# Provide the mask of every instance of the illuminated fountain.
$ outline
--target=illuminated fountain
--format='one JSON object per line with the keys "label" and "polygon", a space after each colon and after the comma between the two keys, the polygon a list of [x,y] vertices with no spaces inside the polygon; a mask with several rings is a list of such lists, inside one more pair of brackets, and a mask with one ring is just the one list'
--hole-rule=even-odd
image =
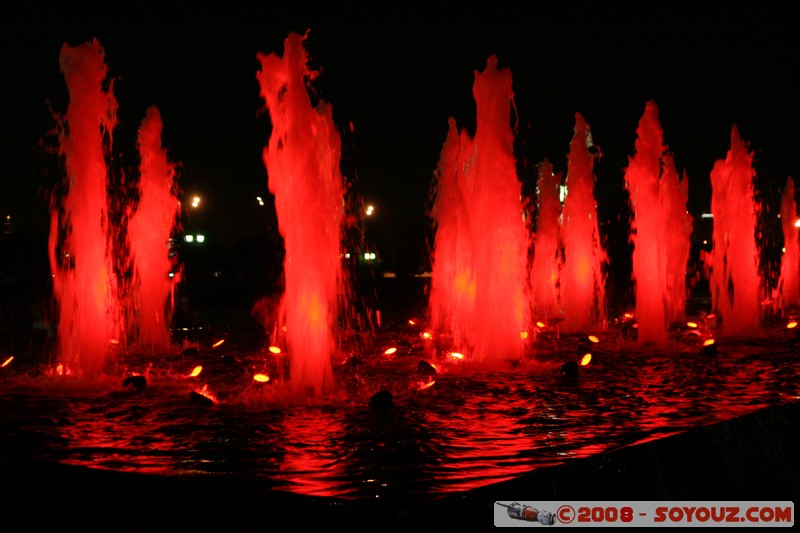
{"label": "illuminated fountain", "polygon": [[59,372],[92,379],[103,373],[106,365],[114,362],[115,354],[135,344],[152,354],[166,352],[170,347],[170,324],[176,278],[168,244],[177,223],[180,209],[176,193],[174,169],[161,145],[162,122],[158,110],[151,106],[141,124],[138,139],[140,161],[137,205],[127,204],[124,187],[110,186],[111,176],[107,163],[111,154],[113,131],[117,124],[117,103],[108,80],[103,48],[96,40],[74,47],[64,44],[59,62],[69,90],[70,100],[66,114],[60,121],[60,154],[64,159],[66,175],[62,196],[53,195],[49,243],[49,257],[58,311]]}
{"label": "illuminated fountain", "polygon": [[[340,300],[343,294],[342,251],[342,225],[344,218],[344,182],[340,172],[341,142],[333,120],[331,107],[323,101],[313,107],[305,80],[313,80],[316,74],[308,69],[303,37],[291,33],[285,41],[284,58],[274,54],[257,54],[262,67],[257,77],[272,123],[272,132],[263,156],[269,179],[269,190],[274,194],[279,226],[285,247],[284,274],[285,284],[281,305],[278,332],[285,332],[285,343],[290,361],[290,384],[295,393],[317,395],[333,386],[331,357],[336,347],[334,332]],[[276,343],[283,344],[282,339],[273,339]]]}
{"label": "illuminated fountain", "polygon": [[470,178],[466,173],[471,167],[471,160],[474,156],[474,145],[466,130],[458,131],[455,120],[450,118],[448,134],[442,150],[433,185],[435,200],[432,210],[432,217],[435,224],[435,242],[431,256],[433,265],[428,312],[430,327],[435,331],[448,333],[453,350],[460,353],[471,348],[474,331],[475,297],[475,272],[473,256],[472,225],[468,202]]}
{"label": "illuminated fountain", "polygon": [[781,200],[781,222],[784,239],[784,252],[781,259],[781,269],[779,289],[782,310],[797,309],[800,304],[800,244],[798,237],[799,227],[797,223],[798,218],[793,181],[790,176],[786,181]]}
{"label": "illuminated fountain", "polygon": [[[538,205],[532,269],[527,272],[528,240],[513,153],[511,74],[491,57],[472,87],[478,113],[474,139],[452,119],[435,174],[435,229],[429,307],[431,330],[478,363],[519,362],[463,373],[461,364],[442,357],[429,365],[431,331],[416,321],[376,329],[374,341],[340,359],[336,336],[337,305],[343,304],[342,246],[343,180],[338,168],[341,148],[327,103],[312,104],[304,38],[290,33],[283,56],[259,54],[261,94],[271,115],[272,132],[263,156],[286,250],[284,289],[272,321],[265,323],[270,350],[247,324],[231,332],[227,344],[198,332],[189,349],[152,358],[166,343],[160,312],[168,313],[173,286],[163,283],[172,265],[163,258],[175,214],[174,171],[160,143],[161,120],[151,107],[139,130],[142,176],[136,209],[118,210],[131,215],[127,236],[135,282],[125,287],[144,315],[136,315],[139,339],[151,353],[118,350],[126,370],[148,367],[147,381],[118,377],[102,391],[52,391],[53,373],[2,359],[0,381],[6,462],[11,464],[13,497],[65,513],[90,501],[120,517],[153,485],[169,495],[146,507],[174,514],[175,496],[209,511],[188,514],[201,521],[218,509],[230,520],[249,512],[262,515],[265,500],[279,517],[352,518],[376,504],[378,518],[402,519],[428,503],[446,500],[479,509],[487,486],[517,483],[556,488],[565,476],[535,471],[603,454],[603,481],[640,470],[659,485],[651,493],[662,499],[667,486],[687,488],[705,457],[679,457],[690,467],[652,477],[649,468],[607,468],[608,460],[635,446],[656,444],[660,453],[672,443],[658,441],[798,400],[796,337],[785,327],[764,339],[724,344],[718,358],[701,351],[696,336],[644,355],[605,314],[604,268],[608,260],[599,235],[593,166],[596,155],[588,125],[578,113],[568,159],[566,202],[559,207],[559,177],[546,162],[539,167]],[[117,104],[101,87],[105,74],[98,45],[64,49],[62,61],[72,97],[61,141],[70,180],[64,204],[55,204],[49,252],[65,335],[59,339],[63,362],[77,373],[97,374],[107,360],[121,304],[110,298],[117,289],[110,243],[123,240],[108,220],[106,152]],[[654,328],[664,328],[686,314],[682,276],[686,261],[686,180],[679,180],[671,155],[664,152],[654,107],[646,108],[630,172],[640,171],[649,204],[636,197],[636,245],[648,230],[644,209],[680,234],[651,251],[659,260]],[[743,323],[738,310],[751,304],[738,289],[730,295],[719,287],[739,287],[736,254],[744,254],[742,270],[753,272],[751,249],[724,248],[721,236],[739,231],[725,207],[738,214],[753,204],[746,187],[731,195],[725,176],[753,177],[742,141],[736,135],[728,159],[714,167],[715,274],[730,272],[716,284],[714,304],[724,323]],[[581,333],[603,326],[603,335],[540,335],[553,343],[554,359],[524,352],[528,313],[560,320],[563,331]],[[593,344],[593,360],[568,380],[561,373],[561,356],[572,357],[586,336]],[[281,386],[260,371],[274,362],[288,363],[288,389],[302,399],[324,396],[324,402],[286,401]],[[74,468],[87,491],[51,491],[46,488],[70,476],[52,464]],[[697,475],[703,489],[716,487],[718,470]],[[247,500],[239,506],[218,505],[220,493]],[[788,181],[782,217],[795,210]],[[126,495],[106,490],[112,475]],[[708,456],[730,458],[715,442]],[[373,402],[375,389],[387,393],[388,401]],[[635,475],[632,491],[641,491],[642,476]],[[405,291],[408,280],[386,279]],[[94,484],[85,470],[102,471]],[[769,483],[788,482],[770,472]],[[752,244],[752,226],[741,231]],[[787,276],[798,268],[786,259]],[[285,493],[314,498],[288,500]],[[689,436],[695,444],[714,440]],[[538,300],[527,301],[528,286]]]}
{"label": "illuminated fountain", "polygon": [[[475,73],[473,92],[477,107],[477,125],[474,140],[464,133],[458,135],[452,119],[439,167],[436,200],[432,214],[438,226],[432,259],[432,288],[430,302],[431,323],[438,325],[450,325],[457,338],[456,350],[468,353],[471,360],[478,363],[521,359],[524,347],[523,334],[527,327],[529,308],[526,283],[528,238],[522,214],[521,184],[517,176],[513,151],[514,135],[510,125],[510,113],[513,100],[511,70],[497,68],[497,57],[491,56],[484,71]],[[451,318],[442,318],[449,312]]]}
{"label": "illuminated fountain", "polygon": [[561,174],[553,172],[552,163],[545,161],[538,166],[536,227],[533,238],[534,252],[530,275],[531,298],[534,310],[534,318],[546,321],[560,316],[559,287],[559,272],[562,260],[561,255],[560,227],[561,207],[560,194]]}
{"label": "illuminated fountain", "polygon": [[754,197],[754,178],[753,157],[735,125],[732,129],[730,148],[725,159],[716,161],[710,174],[712,190],[711,209],[713,217],[713,245],[710,263],[710,286],[712,301],[712,310],[722,321],[720,332],[727,336],[757,335],[761,329],[761,297],[762,283],[758,271],[758,252],[755,239],[757,206]]}
{"label": "illuminated fountain", "polygon": [[633,207],[631,240],[634,244],[633,255],[633,278],[635,283],[637,338],[640,343],[664,347],[668,341],[668,329],[673,322],[683,319],[686,299],[686,270],[690,252],[691,219],[686,210],[688,182],[679,180],[674,161],[663,142],[663,133],[659,122],[657,105],[650,100],[638,125],[634,156],[630,158],[625,178]]}
{"label": "illuminated fountain", "polygon": [[114,236],[110,234],[108,180],[105,158],[116,122],[117,103],[110,89],[105,91],[107,67],[104,63],[104,51],[96,40],[76,47],[65,44],[61,49],[60,66],[68,87],[70,100],[60,131],[60,153],[64,157],[66,169],[65,195],[62,199],[54,198],[49,235],[49,257],[58,309],[58,326],[59,358],[63,372],[88,378],[101,374],[111,352],[111,340],[119,340],[121,315],[114,269]]}
{"label": "illuminated fountain", "polygon": [[593,168],[596,155],[590,151],[594,146],[589,127],[580,113],[576,113],[574,133],[570,146],[566,181],[567,193],[563,208],[561,233],[564,246],[564,259],[561,277],[561,305],[564,319],[562,327],[563,331],[572,333],[600,327],[606,319],[605,280],[604,266],[607,262],[606,254],[602,246],[597,219],[597,203],[594,195],[595,177]]}
{"label": "illuminated fountain", "polygon": [[178,221],[180,206],[176,190],[174,165],[168,161],[165,150],[161,146],[162,121],[157,108],[150,107],[140,126],[138,140],[140,155],[139,201],[135,212],[130,218],[129,232],[130,254],[134,264],[133,294],[135,298],[135,323],[138,328],[138,343],[141,348],[152,352],[163,352],[169,349],[171,342],[170,324],[172,310],[174,306],[174,289],[180,278],[173,271],[174,264],[170,256],[169,243]]}
{"label": "illuminated fountain", "polygon": [[666,152],[663,156],[663,172],[660,185],[660,204],[666,223],[670,226],[669,237],[664,241],[666,260],[666,276],[664,292],[665,319],[669,327],[686,319],[686,304],[688,295],[687,278],[687,265],[689,260],[693,227],[693,220],[687,209],[688,193],[688,179],[685,174],[681,179],[676,169],[673,155]]}

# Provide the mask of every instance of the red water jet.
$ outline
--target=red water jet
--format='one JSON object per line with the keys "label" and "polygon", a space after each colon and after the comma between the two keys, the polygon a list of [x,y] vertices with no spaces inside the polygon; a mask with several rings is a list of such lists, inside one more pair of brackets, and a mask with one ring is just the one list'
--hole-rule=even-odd
{"label": "red water jet", "polygon": [[744,335],[759,332],[761,327],[760,294],[762,286],[758,271],[758,253],[755,240],[757,207],[754,197],[754,178],[753,157],[746,144],[741,138],[738,130],[734,125],[731,135],[731,145],[725,159],[715,162],[710,175],[712,188],[711,210],[713,219],[710,286],[712,301],[712,310],[722,319],[722,333],[729,335]]}
{"label": "red water jet", "polygon": [[117,104],[110,87],[105,91],[107,70],[104,60],[104,52],[97,40],[75,47],[64,44],[60,54],[60,67],[69,90],[69,104],[60,130],[60,155],[64,158],[66,171],[65,195],[61,201],[53,199],[48,251],[56,301],[58,305],[58,359],[70,373],[90,378],[100,373],[110,354],[110,340],[118,339],[120,312],[113,266],[113,239],[109,234],[108,198],[107,193],[108,178],[105,159],[116,123]]}
{"label": "red water jet", "polygon": [[594,147],[589,127],[580,113],[576,113],[576,122],[568,156],[568,166],[566,182],[567,194],[564,202],[561,232],[564,246],[564,260],[561,277],[561,302],[564,318],[562,329],[567,332],[577,332],[600,325],[605,319],[605,276],[603,268],[608,259],[601,243],[597,218],[597,203],[594,195],[595,179],[593,168],[596,155],[589,150]]}
{"label": "red water jet", "polygon": [[[497,57],[491,56],[484,71],[475,73],[473,92],[477,109],[477,125],[474,140],[470,141],[465,132],[458,136],[452,119],[439,167],[436,202],[432,213],[438,225],[432,261],[432,289],[429,306],[435,325],[449,323],[463,343],[469,344],[467,352],[474,363],[521,359],[524,346],[521,334],[526,329],[529,307],[526,290],[528,240],[521,201],[521,183],[517,176],[513,150],[514,136],[510,121],[513,102],[511,70],[497,68]],[[449,320],[441,317],[447,312],[454,314]]]}
{"label": "red water jet", "polygon": [[636,301],[637,337],[639,342],[663,347],[668,341],[668,328],[673,321],[679,320],[684,311],[686,295],[686,270],[690,246],[691,220],[686,211],[688,181],[680,181],[672,158],[663,142],[663,132],[659,122],[658,109],[654,102],[649,101],[638,125],[634,156],[630,158],[625,178],[633,209],[631,225],[631,240],[634,245],[632,259]]}
{"label": "red water jet", "polygon": [[632,259],[636,301],[636,314],[638,326],[638,340],[642,343],[652,343],[659,346],[666,344],[667,339],[663,300],[664,262],[666,258],[659,241],[665,222],[659,206],[659,179],[661,171],[660,157],[663,151],[662,134],[655,105],[648,101],[645,113],[640,119],[635,146],[635,155],[630,159],[625,178],[634,212],[631,224],[631,240],[634,244]]}
{"label": "red water jet", "polygon": [[471,176],[468,171],[474,158],[474,143],[465,130],[458,131],[455,121],[451,117],[447,136],[434,177],[434,203],[431,213],[434,222],[435,238],[431,257],[432,271],[428,310],[432,330],[451,336],[452,349],[459,351],[471,351],[473,343],[475,302],[475,272],[473,252],[473,230],[469,202]]}
{"label": "red water jet", "polygon": [[291,34],[284,40],[284,56],[259,53],[257,57],[262,67],[257,76],[272,125],[268,146],[263,150],[263,159],[267,170],[269,191],[274,194],[280,232],[285,244],[284,276],[285,283],[280,312],[286,331],[286,341],[290,358],[290,376],[292,388],[300,394],[319,394],[332,385],[331,355],[335,347],[334,330],[339,300],[343,296],[342,241],[342,226],[344,218],[344,182],[340,171],[341,141],[332,119],[332,108],[323,100],[313,107],[308,90],[317,73],[309,69],[304,35]]}
{"label": "red water jet", "polygon": [[129,232],[130,253],[134,266],[133,291],[136,323],[138,327],[138,343],[142,348],[153,351],[164,351],[170,347],[170,333],[169,329],[174,300],[174,290],[180,276],[173,271],[173,260],[170,256],[169,242],[179,220],[180,206],[176,188],[174,165],[169,161],[161,143],[163,125],[158,108],[150,107],[140,126],[138,140],[140,160],[139,199],[137,209],[130,219]]}
{"label": "red water jet", "polygon": [[687,281],[687,269],[691,248],[691,238],[693,231],[693,219],[687,209],[688,197],[688,179],[685,173],[681,179],[675,165],[672,153],[665,153],[662,157],[663,171],[660,182],[660,205],[666,221],[663,244],[665,248],[666,268],[664,294],[665,318],[668,326],[686,320],[686,303],[688,294]]}
{"label": "red water jet", "polygon": [[784,252],[781,259],[781,271],[779,285],[779,289],[781,301],[781,306],[784,310],[800,306],[800,243],[797,236],[800,230],[796,224],[798,219],[793,180],[789,176],[782,194],[780,214],[784,240]]}
{"label": "red water jet", "polygon": [[557,317],[560,313],[559,288],[559,271],[562,263],[560,233],[561,203],[560,199],[561,173],[554,173],[552,163],[545,161],[538,166],[537,195],[537,211],[535,232],[533,236],[534,252],[530,274],[531,296],[535,318],[545,320]]}

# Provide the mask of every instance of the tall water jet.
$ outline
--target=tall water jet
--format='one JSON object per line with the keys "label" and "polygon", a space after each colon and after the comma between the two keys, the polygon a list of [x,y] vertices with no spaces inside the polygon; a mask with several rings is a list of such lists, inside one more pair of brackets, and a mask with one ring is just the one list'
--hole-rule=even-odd
{"label": "tall water jet", "polygon": [[[521,183],[517,176],[513,148],[514,136],[511,126],[510,114],[513,98],[511,72],[507,69],[497,69],[497,57],[491,56],[484,71],[475,73],[473,93],[477,106],[477,125],[474,141],[464,132],[458,135],[452,118],[437,175],[437,196],[432,214],[437,224],[433,257],[432,286],[429,308],[436,325],[449,324],[458,341],[467,344],[471,361],[479,363],[521,359],[523,353],[522,332],[526,329],[529,311],[526,288],[528,240],[521,201]],[[449,321],[442,316],[446,311],[454,314]]]}
{"label": "tall water jet", "polygon": [[688,182],[679,178],[673,159],[663,141],[663,132],[659,121],[657,105],[649,100],[638,125],[634,156],[630,158],[625,178],[633,209],[630,238],[634,245],[632,261],[636,301],[637,336],[640,343],[664,347],[667,343],[669,325],[683,316],[686,298],[686,270],[690,248],[691,219],[686,210]]}
{"label": "tall water jet", "polygon": [[161,142],[163,125],[158,108],[150,106],[141,124],[138,133],[138,144],[140,155],[139,199],[136,210],[130,218],[129,231],[130,252],[134,267],[132,294],[134,298],[135,322],[138,328],[138,343],[142,348],[153,352],[167,350],[171,342],[169,329],[174,303],[174,290],[180,277],[173,269],[173,260],[170,256],[170,240],[179,220],[180,210],[174,165],[168,159]]}
{"label": "tall water jet", "polygon": [[800,307],[800,244],[798,237],[799,227],[797,223],[798,218],[793,179],[788,177],[782,194],[780,211],[784,242],[784,252],[781,259],[781,270],[779,284],[779,292],[782,309],[786,310]]}
{"label": "tall water jet", "polygon": [[58,308],[58,358],[64,372],[91,379],[101,373],[110,353],[110,341],[118,338],[120,312],[113,266],[112,239],[109,235],[108,199],[107,194],[108,177],[105,156],[111,144],[113,130],[116,125],[117,104],[106,78],[107,68],[104,62],[104,52],[97,40],[74,47],[64,43],[60,55],[60,67],[69,90],[69,104],[60,129],[60,155],[64,158],[66,173],[63,199],[53,198],[48,251],[56,301]]}
{"label": "tall water jet", "polygon": [[431,255],[432,271],[428,310],[428,317],[432,330],[449,335],[453,350],[462,353],[472,349],[474,326],[475,296],[476,292],[474,262],[472,248],[472,228],[469,206],[471,171],[475,156],[474,143],[465,130],[458,131],[455,120],[450,118],[447,135],[434,176],[432,194],[434,201],[431,211],[435,239]]}
{"label": "tall water jet", "polygon": [[589,127],[580,113],[576,113],[576,122],[568,156],[568,166],[566,182],[567,192],[562,212],[562,237],[564,248],[564,260],[561,277],[561,304],[564,316],[563,329],[567,332],[577,332],[600,325],[605,319],[605,275],[603,268],[608,259],[602,246],[597,219],[597,204],[594,194],[595,187],[594,162],[596,156],[590,150],[594,145]]}
{"label": "tall water jet", "polygon": [[559,272],[561,265],[561,256],[560,225],[561,209],[560,190],[562,173],[554,173],[552,163],[544,161],[537,168],[537,186],[536,191],[537,201],[536,224],[533,236],[534,249],[530,275],[531,297],[535,318],[547,319],[555,318],[560,314],[559,291]]}
{"label": "tall water jet", "polygon": [[739,134],[738,128],[733,126],[731,136],[731,145],[725,159],[716,161],[710,174],[712,187],[711,210],[713,218],[710,288],[713,310],[722,320],[721,332],[726,335],[740,335],[758,333],[761,325],[760,294],[762,286],[758,271],[758,253],[755,240],[756,222],[758,208],[754,198],[754,177],[753,156]]}
{"label": "tall water jet", "polygon": [[664,293],[665,318],[668,326],[685,320],[688,293],[687,280],[687,270],[691,249],[691,238],[693,231],[693,219],[687,208],[688,200],[688,179],[685,173],[681,179],[676,168],[672,153],[666,152],[662,157],[662,174],[660,182],[660,206],[665,219],[665,229],[662,233],[663,243],[665,247],[666,267]]}
{"label": "tall water jet", "polygon": [[512,75],[508,68],[497,69],[497,56],[491,55],[483,73],[476,72],[473,89],[477,112],[475,143],[477,154],[475,165],[474,193],[472,200],[476,292],[474,358],[479,361],[511,359],[520,359],[523,353],[522,332],[527,329],[529,307],[526,290],[527,272],[528,236],[523,216],[521,183],[516,172],[516,161],[513,154],[514,134],[511,125],[511,108],[513,104]]}
{"label": "tall water jet", "polygon": [[317,73],[309,69],[307,53],[304,47],[305,37],[292,33],[284,41],[284,55],[281,59],[276,53],[256,55],[262,66],[257,76],[272,125],[268,146],[263,150],[263,159],[267,170],[269,191],[274,195],[280,231],[285,245],[284,275],[285,283],[280,312],[285,329],[290,365],[291,388],[297,393],[315,395],[323,392],[333,384],[331,356],[335,346],[334,329],[337,317],[339,300],[343,293],[342,238],[344,215],[344,182],[340,171],[341,141],[334,124],[330,105],[321,100],[313,107],[308,90]]}
{"label": "tall water jet", "polygon": [[656,106],[649,101],[637,129],[638,136],[635,143],[635,154],[630,160],[624,177],[633,207],[633,219],[631,223],[631,240],[634,244],[632,259],[636,301],[636,316],[638,327],[638,339],[640,343],[650,343],[660,346],[666,344],[667,336],[663,297],[664,267],[666,257],[659,241],[665,222],[659,206],[659,179],[661,171],[661,155],[664,150]]}

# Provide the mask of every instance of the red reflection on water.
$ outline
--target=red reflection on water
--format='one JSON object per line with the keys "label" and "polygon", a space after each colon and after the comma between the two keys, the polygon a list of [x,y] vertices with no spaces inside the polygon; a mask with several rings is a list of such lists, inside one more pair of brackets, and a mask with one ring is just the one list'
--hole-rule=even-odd
{"label": "red reflection on water", "polygon": [[[278,488],[305,495],[329,497],[347,496],[347,487],[338,487],[332,480],[348,477],[344,468],[345,462],[338,460],[338,453],[326,452],[332,443],[341,442],[345,433],[345,426],[338,417],[330,416],[312,409],[287,411],[281,430],[283,450],[283,460],[280,466],[280,474],[275,477],[284,481],[288,484]],[[366,480],[376,484],[378,480]]]}
{"label": "red reflection on water", "polygon": [[788,176],[781,200],[781,221],[784,239],[784,251],[781,261],[781,271],[779,287],[782,308],[786,309],[795,306],[800,306],[800,243],[798,239],[798,228],[794,223],[798,219],[793,180]]}
{"label": "red reflection on water", "polygon": [[526,326],[529,309],[526,292],[528,236],[522,215],[521,184],[517,176],[513,149],[514,135],[510,125],[510,113],[513,100],[511,71],[507,68],[497,69],[497,57],[491,55],[483,72],[475,72],[473,90],[477,111],[477,125],[474,141],[464,132],[459,135],[452,119],[440,162],[437,180],[437,196],[432,215],[437,225],[432,261],[433,266],[430,305],[432,326],[450,331],[456,349],[470,353],[475,362],[487,362],[521,358],[524,346],[519,334]]}
{"label": "red reflection on water", "polygon": [[54,198],[49,237],[49,257],[58,309],[58,357],[62,363],[76,373],[90,378],[100,373],[109,355],[109,339],[118,337],[120,311],[113,268],[113,236],[109,236],[109,224],[107,191],[108,179],[105,158],[116,122],[117,103],[106,80],[107,68],[104,62],[104,52],[97,40],[75,47],[64,44],[60,56],[61,71],[64,75],[70,98],[60,136],[60,153],[64,158],[66,170],[66,194],[60,204]]}
{"label": "red reflection on water", "polygon": [[[437,491],[447,492],[454,491],[466,491],[510,479],[529,471],[524,468],[517,459],[537,447],[536,439],[521,430],[517,419],[501,410],[484,409],[478,417],[470,411],[471,403],[475,400],[468,400],[464,409],[444,414],[432,411],[424,413],[424,427],[431,432],[445,427],[453,437],[443,456],[447,466],[444,472],[435,479]],[[539,439],[546,439],[550,435],[541,435]]]}
{"label": "red reflection on water", "polygon": [[691,220],[686,210],[688,182],[680,180],[674,165],[674,159],[667,152],[655,102],[649,101],[638,125],[634,156],[630,159],[625,178],[633,208],[633,218],[631,222],[631,240],[634,244],[632,259],[635,288],[639,342],[662,346],[666,345],[669,324],[682,319],[686,297],[686,270],[690,248]]}
{"label": "red reflection on water", "polygon": [[286,344],[290,357],[291,385],[295,392],[317,394],[332,385],[332,367],[330,358],[335,345],[333,331],[338,301],[344,295],[341,256],[342,223],[344,219],[343,182],[339,167],[341,142],[332,118],[332,108],[322,100],[313,107],[306,83],[318,75],[307,67],[308,58],[304,45],[305,38],[292,33],[284,40],[284,58],[274,54],[257,54],[262,67],[258,75],[262,97],[270,114],[272,129],[268,146],[264,149],[263,158],[269,177],[269,189],[274,194],[280,232],[283,237],[286,253],[284,264],[285,286],[281,304],[280,314],[286,326]]}
{"label": "red reflection on water", "polygon": [[722,318],[722,333],[729,335],[743,335],[757,333],[760,329],[760,293],[762,286],[758,272],[756,244],[755,240],[757,207],[754,197],[754,178],[753,157],[746,143],[741,139],[738,129],[734,126],[731,133],[731,145],[725,159],[716,161],[711,172],[712,197],[711,208],[713,219],[713,246],[711,256],[711,270],[710,285],[713,311]]}
{"label": "red reflection on water", "polygon": [[589,150],[594,146],[589,127],[580,113],[576,113],[574,133],[568,154],[567,193],[563,208],[562,230],[564,250],[564,261],[561,279],[561,298],[564,317],[562,329],[568,332],[578,331],[600,324],[605,318],[605,276],[602,269],[607,259],[601,244],[597,216],[597,208],[594,193],[595,186],[594,163],[595,157]]}
{"label": "red reflection on water", "polygon": [[[581,381],[569,384],[554,378],[553,366],[523,364],[513,371],[456,373],[450,361],[435,375],[421,376],[413,358],[405,365],[375,357],[347,380],[358,386],[356,395],[326,396],[324,405],[288,405],[272,385],[247,380],[250,369],[262,364],[260,354],[240,353],[243,365],[216,364],[208,376],[220,399],[219,409],[197,408],[214,402],[194,389],[198,384],[165,360],[149,372],[146,392],[119,385],[119,380],[99,386],[93,393],[73,381],[46,375],[34,382],[27,373],[0,390],[10,416],[5,422],[15,436],[35,435],[43,445],[19,451],[21,456],[128,472],[149,472],[176,475],[198,470],[233,479],[269,478],[269,487],[301,494],[360,498],[396,494],[437,495],[486,486],[542,467],[683,431],[797,399],[796,358],[792,346],[779,337],[744,345],[723,342],[718,357],[700,357],[688,346],[672,353],[629,348],[611,338],[610,331],[600,343],[617,346],[610,352],[601,352],[581,372]],[[395,410],[373,411],[366,408],[364,392],[389,381],[395,392]]]}
{"label": "red reflection on water", "polygon": [[142,348],[154,351],[166,351],[170,346],[170,333],[169,329],[174,300],[174,290],[180,276],[169,277],[174,264],[169,255],[169,241],[178,222],[180,207],[176,189],[174,165],[168,161],[166,153],[161,144],[161,137],[163,126],[158,108],[149,107],[140,126],[138,137],[140,156],[139,203],[130,220],[129,233],[130,251],[135,269],[135,313],[138,330],[138,343]]}

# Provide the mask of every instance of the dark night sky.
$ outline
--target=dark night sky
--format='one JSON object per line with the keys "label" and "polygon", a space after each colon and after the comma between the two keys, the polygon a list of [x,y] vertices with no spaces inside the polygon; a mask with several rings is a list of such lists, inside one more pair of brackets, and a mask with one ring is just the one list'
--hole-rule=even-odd
{"label": "dark night sky", "polygon": [[164,124],[163,143],[171,160],[179,164],[179,185],[186,194],[203,195],[204,208],[192,220],[227,245],[268,230],[275,216],[256,204],[255,196],[270,197],[260,151],[268,141],[269,122],[258,93],[256,53],[282,52],[287,33],[309,31],[307,44],[310,60],[322,72],[315,84],[321,98],[330,103],[343,140],[343,172],[355,183],[353,192],[378,205],[374,236],[398,268],[412,268],[424,253],[425,208],[433,173],[446,135],[448,117],[474,132],[475,106],[471,91],[475,71],[483,71],[491,54],[512,71],[519,124],[517,154],[522,181],[534,178],[534,165],[546,158],[564,172],[576,112],[580,112],[591,126],[595,141],[606,156],[596,164],[601,221],[624,209],[623,172],[634,146],[636,125],[649,99],[658,104],[665,140],[690,182],[690,211],[698,213],[710,205],[709,173],[715,160],[725,157],[734,124],[754,152],[765,200],[774,204],[787,177],[800,175],[800,112],[794,80],[800,60],[793,15],[779,4],[724,2],[716,12],[656,4],[661,7],[604,7],[602,2],[575,2],[557,9],[544,2],[492,3],[476,5],[365,8],[334,2],[321,9],[308,4],[292,8],[262,3],[252,8],[192,7],[89,7],[81,3],[29,13],[6,7],[0,32],[3,48],[0,166],[0,210],[12,217],[16,231],[47,232],[47,193],[58,180],[58,170],[41,146],[53,124],[49,109],[64,113],[69,98],[57,63],[62,44],[78,45],[95,37],[104,48],[120,109],[114,149],[128,159],[135,158],[135,133],[148,105],[159,107]]}

